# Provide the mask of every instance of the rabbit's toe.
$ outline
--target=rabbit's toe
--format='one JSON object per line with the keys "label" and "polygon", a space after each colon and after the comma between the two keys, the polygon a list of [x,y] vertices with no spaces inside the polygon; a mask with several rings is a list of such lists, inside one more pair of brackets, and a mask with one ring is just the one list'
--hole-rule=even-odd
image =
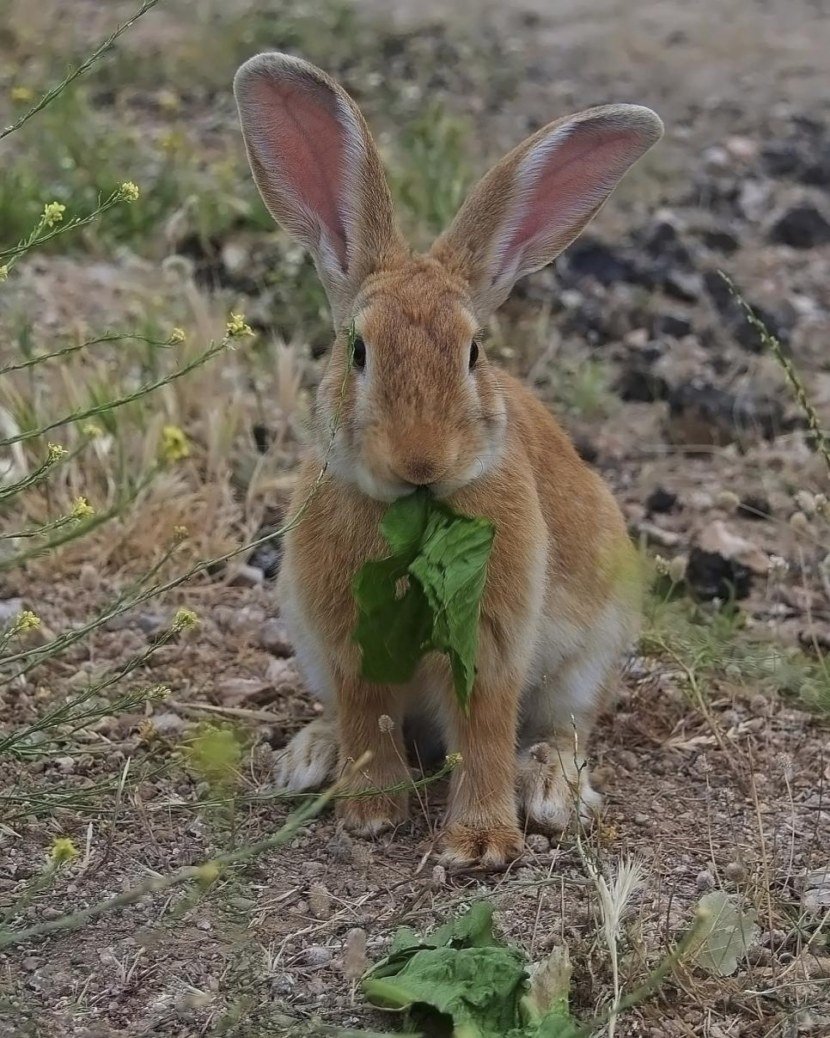
{"label": "rabbit's toe", "polygon": [[547,833],[564,831],[575,812],[583,824],[589,824],[601,807],[602,798],[591,786],[584,762],[568,761],[545,743],[540,747],[533,747],[519,759],[518,780],[519,808],[528,830]]}
{"label": "rabbit's toe", "polygon": [[373,839],[405,821],[408,815],[408,797],[404,795],[378,795],[376,796],[361,796],[339,800],[337,804],[337,813],[346,829],[355,835],[366,838]]}
{"label": "rabbit's toe", "polygon": [[337,740],[335,726],[321,717],[299,731],[277,757],[274,770],[275,786],[289,792],[301,792],[323,786],[335,776],[337,761]]}
{"label": "rabbit's toe", "polygon": [[451,867],[478,865],[486,867],[499,867],[519,857],[523,849],[523,837],[518,828],[512,825],[498,825],[487,828],[481,828],[460,824],[453,824],[447,830],[443,840],[442,863]]}

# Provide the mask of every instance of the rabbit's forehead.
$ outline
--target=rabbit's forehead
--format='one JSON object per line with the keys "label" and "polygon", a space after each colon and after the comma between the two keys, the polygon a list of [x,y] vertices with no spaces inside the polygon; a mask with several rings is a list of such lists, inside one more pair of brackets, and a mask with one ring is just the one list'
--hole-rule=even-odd
{"label": "rabbit's forehead", "polygon": [[356,319],[356,329],[366,340],[377,348],[389,345],[413,344],[417,341],[426,341],[443,348],[468,343],[478,329],[475,318],[458,295],[448,293],[435,297],[379,293],[364,305]]}

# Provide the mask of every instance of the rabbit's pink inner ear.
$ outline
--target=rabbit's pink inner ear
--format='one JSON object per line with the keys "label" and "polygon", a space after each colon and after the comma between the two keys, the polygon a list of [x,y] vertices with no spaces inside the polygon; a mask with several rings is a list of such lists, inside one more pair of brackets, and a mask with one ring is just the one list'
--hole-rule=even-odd
{"label": "rabbit's pink inner ear", "polygon": [[628,128],[600,126],[586,122],[567,125],[556,129],[546,138],[536,144],[523,158],[516,175],[513,213],[501,235],[495,251],[495,281],[531,271],[549,262],[577,235],[632,163],[644,150],[640,135]]}
{"label": "rabbit's pink inner ear", "polygon": [[359,139],[349,141],[349,135],[359,134],[358,128],[350,126],[351,115],[326,86],[313,80],[288,75],[279,79],[269,76],[258,76],[251,85],[247,103],[259,111],[252,123],[256,128],[252,142],[259,161],[272,179],[271,191],[284,193],[284,199],[275,199],[275,209],[282,210],[287,206],[303,210],[304,223],[317,224],[333,251],[342,270],[348,267],[349,237],[348,219],[350,179],[349,166]]}

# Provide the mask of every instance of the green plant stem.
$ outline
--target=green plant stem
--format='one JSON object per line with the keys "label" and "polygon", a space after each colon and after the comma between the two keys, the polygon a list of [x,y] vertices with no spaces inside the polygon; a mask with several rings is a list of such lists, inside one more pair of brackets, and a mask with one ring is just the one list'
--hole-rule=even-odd
{"label": "green plant stem", "polygon": [[757,331],[764,345],[768,347],[781,367],[791,387],[796,400],[807,421],[809,431],[814,441],[816,448],[821,455],[829,473],[830,471],[830,443],[820,423],[818,413],[810,401],[799,373],[790,359],[784,352],[779,341],[769,330],[766,325],[747,302],[743,298],[730,278],[725,272],[719,271],[720,276],[725,282],[731,294],[743,311],[748,323]]}
{"label": "green plant stem", "polygon": [[0,448],[31,439],[68,424],[75,423],[116,409],[148,395],[188,374],[195,369],[203,365],[228,347],[232,340],[231,336],[226,335],[219,342],[215,342],[187,364],[161,379],[146,383],[130,394],[64,416],[38,429],[25,432],[0,440]]}
{"label": "green plant stem", "polygon": [[86,215],[72,219],[65,223],[59,223],[45,234],[41,234],[45,225],[43,217],[28,238],[20,242],[16,245],[0,251],[0,259],[6,260],[6,266],[9,271],[19,259],[31,250],[38,247],[55,238],[68,233],[80,227],[88,225],[117,204],[124,201],[119,187],[107,199]]}
{"label": "green plant stem", "polygon": [[32,358],[0,367],[0,376],[13,372],[23,370],[56,359],[66,357],[89,347],[105,343],[129,341],[134,342],[141,342],[154,347],[165,348],[172,348],[172,344],[168,341],[157,340],[135,333],[105,333],[107,334],[48,353],[41,354]]}
{"label": "green plant stem", "polygon": [[711,914],[704,909],[698,909],[694,922],[682,939],[676,946],[649,975],[644,983],[617,1002],[608,1013],[596,1017],[580,1025],[568,1038],[589,1038],[607,1025],[612,1016],[617,1016],[628,1009],[640,1004],[655,994],[665,980],[678,966],[696,943]]}
{"label": "green plant stem", "polygon": [[120,36],[145,14],[157,4],[160,0],[144,0],[141,7],[126,21],[118,26],[113,33],[98,46],[94,52],[79,65],[68,73],[61,82],[51,89],[30,109],[15,122],[0,131],[0,140],[21,128],[26,122],[56,99],[71,83],[89,70],[105,53],[111,49]]}
{"label": "green plant stem", "polygon": [[199,866],[186,866],[166,876],[146,880],[119,894],[82,910],[14,932],[0,932],[0,948],[18,945],[49,934],[76,929],[107,912],[114,911],[136,902],[148,895],[160,892],[191,881],[205,881],[205,868],[238,865],[289,842],[297,832],[321,812],[338,790],[365,767],[370,757],[367,753],[355,763],[339,781],[312,801],[298,809],[283,825],[277,833],[248,846],[216,856]]}

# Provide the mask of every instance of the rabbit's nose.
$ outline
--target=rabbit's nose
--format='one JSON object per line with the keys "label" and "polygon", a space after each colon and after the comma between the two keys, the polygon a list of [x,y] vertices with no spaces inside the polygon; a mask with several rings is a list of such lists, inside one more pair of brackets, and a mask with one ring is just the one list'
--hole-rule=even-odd
{"label": "rabbit's nose", "polygon": [[439,471],[439,466],[432,461],[424,458],[425,459],[415,459],[408,462],[404,468],[404,477],[406,481],[417,486],[426,486],[436,481]]}

